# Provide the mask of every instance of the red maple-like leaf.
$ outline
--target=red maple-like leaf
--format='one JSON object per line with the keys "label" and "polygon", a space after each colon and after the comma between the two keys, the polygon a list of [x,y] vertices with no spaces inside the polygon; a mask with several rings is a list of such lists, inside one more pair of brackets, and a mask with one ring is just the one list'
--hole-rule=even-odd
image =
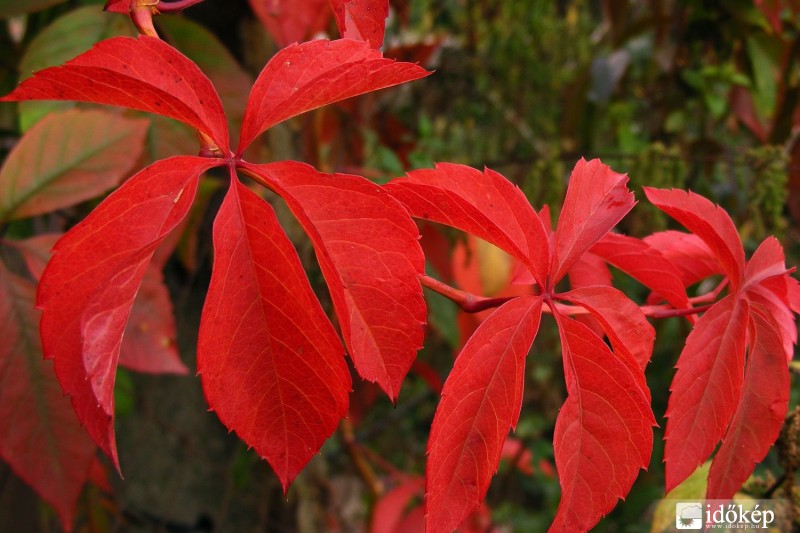
{"label": "red maple-like leaf", "polygon": [[[402,206],[375,186],[356,176],[327,176],[302,166],[284,164],[260,175],[228,149],[229,135],[220,100],[212,85],[195,64],[161,40],[143,37],[109,39],[64,65],[36,73],[3,100],[70,99],[123,106],[164,115],[193,126],[201,135],[204,158],[176,157],[160,161],[138,173],[60,240],[40,284],[39,303],[43,309],[42,332],[45,355],[54,358],[57,376],[86,429],[118,467],[113,428],[113,383],[118,362],[152,369],[153,359],[145,360],[143,351],[161,348],[173,351],[168,319],[165,329],[151,327],[153,317],[139,314],[132,305],[137,293],[168,312],[166,295],[157,266],[146,275],[155,250],[188,213],[202,171],[226,164],[233,182],[216,224],[214,280],[203,316],[199,358],[209,404],[225,423],[271,462],[285,488],[333,430],[346,411],[350,380],[343,357],[344,349],[308,286],[294,251],[272,216],[268,205],[241,187],[234,169],[239,168],[285,196],[317,247],[345,336],[359,371],[395,397],[421,342],[425,310],[418,280],[424,266],[415,230]],[[282,50],[269,62],[255,84],[244,115],[240,145],[243,151],[255,136],[276,123],[316,107],[428,75],[420,66],[385,59],[365,42],[345,40],[308,42]],[[266,242],[287,264],[272,264],[258,247]],[[249,250],[236,246],[231,227],[246,231]],[[160,371],[184,371],[177,357],[163,359]],[[219,330],[220,324],[240,318],[248,329]],[[247,362],[271,372],[255,374],[228,362]],[[338,193],[340,204],[325,206],[324,196]],[[246,387],[241,396],[230,395],[231,385]],[[350,217],[371,226],[369,232],[353,224]],[[240,277],[228,277],[234,266],[245,271]],[[364,268],[364,263],[374,259],[384,266]],[[346,206],[348,200],[360,197],[361,204]],[[279,327],[261,321],[266,316]]]}
{"label": "red maple-like leaf", "polygon": [[389,0],[330,0],[340,34],[344,38],[366,41],[375,49],[380,49],[383,44],[386,20],[389,14]]}
{"label": "red maple-like leaf", "polygon": [[[742,244],[729,216],[720,208],[696,194],[673,190],[645,189],[649,199],[696,234],[719,265],[707,270],[726,274],[731,290],[726,297],[712,305],[697,321],[679,358],[666,415],[668,419],[665,434],[666,487],[670,490],[691,474],[722,443],[712,463],[706,497],[724,499],[730,498],[766,453],[776,438],[788,407],[788,365],[797,339],[791,293],[796,285],[785,266],[783,251],[775,238],[769,238],[762,243],[746,264]],[[707,263],[706,253],[690,253],[675,257]],[[690,249],[682,244],[677,247],[682,252],[701,249],[694,243]]]}
{"label": "red maple-like leaf", "polygon": [[[561,295],[554,290],[557,283],[635,204],[626,186],[627,178],[597,161],[580,161],[572,173],[564,207],[552,239],[541,219],[519,190],[498,174],[487,169],[484,173],[461,165],[439,164],[435,169],[414,171],[386,186],[414,216],[447,224],[475,235],[505,250],[521,262],[528,273],[520,272],[515,282],[525,279],[539,286],[537,296],[520,296],[502,305],[483,322],[466,344],[446,382],[429,441],[426,498],[428,531],[450,531],[479,506],[497,465],[504,440],[519,416],[524,359],[535,335],[544,302],[557,317],[564,348],[564,365],[569,395],[557,423],[555,445],[563,496],[553,529],[589,529],[628,492],[640,469],[647,466],[651,449],[653,417],[643,371],[652,350],[653,330],[640,310],[617,291],[605,286],[581,288]],[[570,312],[576,308],[598,319],[601,329],[610,337],[614,352],[588,327],[560,313]]]}

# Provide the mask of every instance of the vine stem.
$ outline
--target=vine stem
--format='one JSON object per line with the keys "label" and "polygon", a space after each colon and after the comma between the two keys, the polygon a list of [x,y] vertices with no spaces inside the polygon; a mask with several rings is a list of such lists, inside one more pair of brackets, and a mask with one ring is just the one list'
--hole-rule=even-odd
{"label": "vine stem", "polygon": [[[455,288],[427,275],[423,275],[419,278],[422,285],[446,297],[458,305],[465,312],[474,313],[499,306],[515,297],[483,297],[464,291]],[[707,311],[712,304],[702,306],[678,309],[663,305],[639,306],[645,316],[653,318],[665,318],[678,317],[696,314]],[[559,314],[569,316],[589,314],[588,310],[580,306],[568,305],[561,304],[547,300],[543,309],[545,313],[552,313],[554,308]],[[708,301],[708,294],[718,294],[724,285],[724,281],[719,287],[710,293],[698,297],[696,301]]]}
{"label": "vine stem", "polygon": [[339,429],[345,448],[361,478],[367,487],[373,497],[380,497],[384,492],[384,486],[364,456],[362,450],[357,441],[352,423],[348,418],[343,418],[340,423]]}

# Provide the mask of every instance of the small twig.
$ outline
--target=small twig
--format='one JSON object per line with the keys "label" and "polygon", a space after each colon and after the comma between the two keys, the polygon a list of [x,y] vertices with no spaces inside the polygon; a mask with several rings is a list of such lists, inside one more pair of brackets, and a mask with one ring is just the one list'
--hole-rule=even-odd
{"label": "small twig", "polygon": [[346,418],[341,420],[339,428],[343,443],[352,461],[362,480],[374,498],[381,496],[384,492],[384,488],[383,484],[378,478],[374,471],[367,461],[362,452],[361,448],[356,440],[355,434],[352,423]]}

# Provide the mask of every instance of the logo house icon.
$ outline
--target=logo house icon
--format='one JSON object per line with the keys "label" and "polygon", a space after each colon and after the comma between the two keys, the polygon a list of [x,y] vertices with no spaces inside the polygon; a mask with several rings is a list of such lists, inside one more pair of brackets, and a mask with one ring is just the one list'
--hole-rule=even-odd
{"label": "logo house icon", "polygon": [[686,530],[701,530],[703,527],[703,514],[702,503],[696,501],[694,502],[682,502],[676,503],[676,528]]}

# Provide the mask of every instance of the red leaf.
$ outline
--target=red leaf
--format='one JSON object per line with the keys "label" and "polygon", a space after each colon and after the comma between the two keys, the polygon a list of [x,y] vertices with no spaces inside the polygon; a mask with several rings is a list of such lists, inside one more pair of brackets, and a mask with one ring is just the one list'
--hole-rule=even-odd
{"label": "red leaf", "polygon": [[769,236],[761,243],[747,263],[744,276],[744,284],[741,290],[747,290],[748,288],[760,283],[767,279],[787,275],[788,272],[785,265],[785,260],[783,248],[775,237]]}
{"label": "red leaf", "polygon": [[244,187],[235,177],[214,223],[214,268],[201,322],[198,349],[198,368],[209,404],[226,426],[233,430],[271,464],[286,491],[290,483],[336,428],[339,420],[345,415],[351,383],[342,345],[313,292],[294,248],[281,229],[269,204]]}
{"label": "red leaf", "polygon": [[327,0],[250,0],[250,5],[256,15],[279,46],[284,47],[292,43],[307,40],[315,34],[324,30],[331,15]]}
{"label": "red leaf", "polygon": [[335,15],[337,26],[342,37],[369,42],[372,48],[380,49],[383,44],[386,19],[389,14],[389,0],[329,0]]}
{"label": "red leaf", "polygon": [[742,280],[745,262],[744,252],[738,232],[730,217],[724,210],[707,199],[694,193],[675,189],[666,190],[644,187],[644,191],[651,203],[655,205],[702,239],[715,255],[729,279],[734,290],[738,290]]}
{"label": "red leaf", "polygon": [[127,107],[170,117],[190,125],[210,136],[223,150],[227,150],[229,144],[227,124],[222,105],[212,84],[193,62],[169,45],[158,39],[142,35],[137,38],[117,37],[102,41],[89,50],[61,66],[44,69],[25,80],[15,90],[0,101],[45,100],[74,100]]}
{"label": "red leaf", "polygon": [[348,98],[425,77],[429,72],[415,64],[398,62],[385,58],[365,42],[346,40],[317,40],[288,46],[277,53],[260,73],[250,94],[241,132],[238,154],[242,154],[255,137],[272,126],[287,119],[313,109]]}
{"label": "red leaf", "polygon": [[13,246],[20,251],[27,266],[29,271],[35,280],[39,280],[51,256],[50,252],[57,242],[64,234],[58,233],[56,234],[41,234],[23,240],[11,241],[6,241],[6,244]]}
{"label": "red leaf", "polygon": [[34,310],[35,285],[27,280],[8,272],[0,261],[0,383],[0,455],[12,468],[16,474],[32,487],[46,501],[53,505],[65,530],[71,530],[74,509],[81,491],[87,479],[96,448],[80,426],[68,399],[64,396],[53,372],[52,365],[42,358],[38,332],[39,313]]}
{"label": "red leaf", "polygon": [[381,188],[361,177],[342,174],[324,174],[305,164],[294,162],[283,162],[264,165],[246,165],[247,169],[263,177],[278,194],[282,196],[311,239],[332,298],[345,341],[359,374],[367,380],[375,382],[394,400],[423,340],[423,325],[426,318],[426,308],[418,277],[424,273],[424,257],[418,242],[419,233],[404,208]]}
{"label": "red leaf", "polygon": [[554,314],[559,324],[567,383],[568,397],[559,414],[556,422],[554,439],[556,464],[562,489],[561,501],[550,531],[587,531],[615,506],[617,501],[628,493],[641,468],[647,468],[652,447],[652,427],[655,423],[648,401],[627,365],[612,354],[603,341],[582,324],[570,318]]}
{"label": "red leaf", "polygon": [[148,263],[158,245],[186,214],[192,202],[200,173],[218,164],[216,160],[184,156],[157,162],[134,176],[110,196],[59,241],[39,285],[38,306],[43,309],[41,332],[45,357],[54,359],[56,373],[65,392],[70,395],[79,418],[95,441],[118,467],[113,422],[113,387],[120,345],[131,306]]}
{"label": "red leaf", "polygon": [[[635,238],[609,232],[602,240],[592,247],[592,251],[661,296],[676,309],[684,309],[692,307],[687,295],[679,273],[673,264],[644,241]],[[689,321],[694,321],[692,316]]]}
{"label": "red leaf", "polygon": [[399,529],[407,513],[409,505],[415,497],[421,497],[424,492],[424,480],[420,477],[411,477],[406,479],[380,498],[375,505],[370,523],[370,533],[405,533],[409,530]]}
{"label": "red leaf", "polygon": [[666,492],[679,484],[707,459],[724,435],[740,399],[744,373],[748,304],[734,295],[730,295],[715,304],[701,316],[690,335],[676,365],[677,372],[670,388],[671,393],[666,414],[668,420],[665,433]]}
{"label": "red leaf", "polygon": [[655,331],[639,307],[620,291],[612,287],[597,286],[578,288],[566,293],[557,294],[556,298],[585,307],[602,326],[604,331],[609,338],[614,350],[631,369],[632,373],[637,380],[644,377],[643,372],[651,358],[655,336]]}
{"label": "red leaf", "polygon": [[18,219],[60,209],[97,196],[118,184],[141,154],[148,124],[146,120],[127,118],[99,110],[70,110],[47,115],[29,130],[9,154],[0,171],[0,220]]}
{"label": "red leaf", "polygon": [[428,446],[426,512],[426,525],[429,532],[452,531],[478,506],[485,495],[498,464],[502,447],[510,429],[516,426],[521,407],[524,378],[525,359],[537,333],[541,314],[542,299],[537,297],[519,297],[501,306],[481,325],[461,352],[447,380],[432,426]]}
{"label": "red leaf", "polygon": [[446,224],[472,234],[501,248],[525,264],[542,287],[547,276],[549,261],[549,245],[544,225],[521,191],[501,175],[489,169],[482,172],[464,165],[440,163],[433,169],[416,170],[408,173],[406,177],[391,181],[384,187],[408,208],[412,216]]}
{"label": "red leaf", "polygon": [[669,230],[655,233],[647,236],[643,240],[650,247],[656,250],[676,268],[685,288],[712,275],[723,273],[721,267],[714,254],[701,238],[695,234]]}
{"label": "red leaf", "polygon": [[634,195],[625,187],[628,180],[626,175],[616,173],[596,159],[588,162],[581,158],[576,165],[571,175],[565,199],[555,233],[550,281],[554,286],[580,257],[585,252],[617,224],[635,205]]}
{"label": "red leaf", "polygon": [[771,319],[767,310],[752,306],[750,310],[750,349],[741,397],[727,433],[712,463],[709,473],[706,497],[710,499],[731,499],[753,471],[754,465],[763,459],[778,436],[788,409],[790,390],[790,376],[787,361],[783,353],[782,339],[776,323]]}
{"label": "red leaf", "polygon": [[505,459],[511,462],[512,466],[524,474],[529,475],[533,475],[533,456],[530,450],[524,447],[523,441],[508,436],[504,443],[500,455],[501,459]]}

